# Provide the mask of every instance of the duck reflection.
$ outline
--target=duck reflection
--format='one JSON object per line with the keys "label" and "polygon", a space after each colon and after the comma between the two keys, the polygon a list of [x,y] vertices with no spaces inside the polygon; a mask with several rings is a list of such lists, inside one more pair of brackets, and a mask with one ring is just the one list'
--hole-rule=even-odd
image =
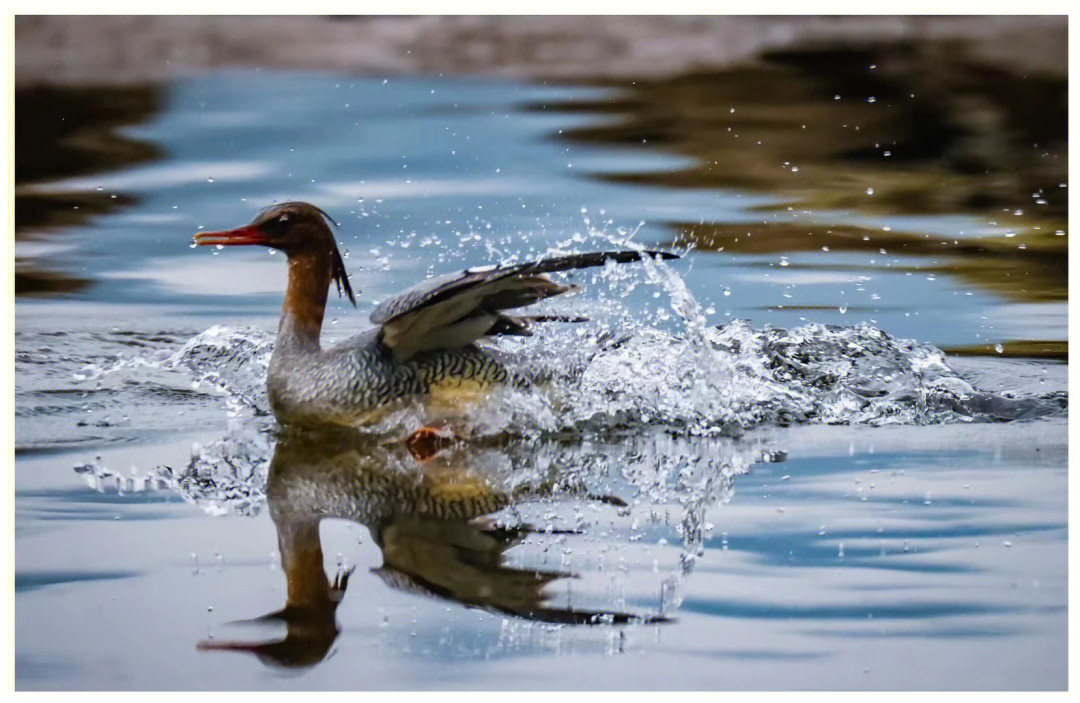
{"label": "duck reflection", "polygon": [[[287,581],[286,606],[255,621],[284,623],[287,629],[284,639],[256,642],[206,640],[197,644],[200,650],[250,651],[266,664],[292,668],[313,666],[325,658],[340,631],[335,614],[348,586],[351,571],[340,571],[332,581],[325,573],[318,526],[324,518],[346,519],[366,526],[383,555],[383,564],[372,571],[391,587],[533,621],[580,625],[666,622],[664,617],[550,606],[544,587],[555,580],[575,574],[519,567],[506,564],[505,553],[534,530],[527,525],[501,527],[489,518],[492,514],[512,504],[541,499],[551,492],[543,487],[506,488],[491,466],[513,466],[513,458],[496,448],[434,447],[424,454],[400,445],[383,445],[357,435],[286,437],[278,443],[271,461],[266,489],[270,515],[277,529],[282,565]],[[622,504],[618,498],[582,495],[583,499]]]}

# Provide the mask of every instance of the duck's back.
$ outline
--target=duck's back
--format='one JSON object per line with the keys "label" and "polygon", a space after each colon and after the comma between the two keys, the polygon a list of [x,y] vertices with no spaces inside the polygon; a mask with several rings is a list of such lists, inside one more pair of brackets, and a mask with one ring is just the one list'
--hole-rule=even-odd
{"label": "duck's back", "polygon": [[379,340],[379,330],[372,329],[327,350],[299,350],[286,347],[276,348],[268,371],[267,388],[270,402],[276,416],[285,423],[362,425],[369,424],[404,403],[420,400],[442,407],[460,400],[472,400],[474,395],[509,379],[506,367],[491,355],[472,345],[464,348],[420,353],[404,362],[394,360],[393,355]]}

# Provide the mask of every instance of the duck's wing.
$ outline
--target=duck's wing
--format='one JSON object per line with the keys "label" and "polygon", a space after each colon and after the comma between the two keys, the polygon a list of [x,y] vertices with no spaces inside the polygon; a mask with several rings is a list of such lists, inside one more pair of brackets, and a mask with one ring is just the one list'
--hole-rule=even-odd
{"label": "duck's wing", "polygon": [[490,528],[468,521],[450,521],[399,515],[372,529],[372,533],[383,553],[383,565],[373,571],[393,588],[540,622],[572,624],[637,623],[660,623],[669,621],[667,617],[598,610],[582,610],[553,603],[547,585],[559,579],[577,578],[573,573],[523,567],[508,563],[506,552],[534,531],[531,527]]}
{"label": "duck's wing", "polygon": [[544,274],[554,272],[600,266],[608,262],[623,263],[638,261],[647,256],[669,259],[678,258],[675,254],[656,251],[613,251],[570,255],[511,265],[479,267],[431,279],[383,302],[375,308],[369,319],[380,328],[380,340],[393,351],[396,360],[404,360],[422,351],[459,348],[468,345],[484,335],[499,334],[527,335],[529,323],[548,321],[579,321],[584,318],[565,316],[511,317],[501,311],[531,304],[551,296],[577,289],[573,286],[559,284]]}

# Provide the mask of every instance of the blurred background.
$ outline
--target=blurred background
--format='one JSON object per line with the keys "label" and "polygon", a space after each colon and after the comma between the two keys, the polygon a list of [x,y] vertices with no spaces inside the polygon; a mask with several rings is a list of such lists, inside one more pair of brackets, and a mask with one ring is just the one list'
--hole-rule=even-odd
{"label": "blurred background", "polygon": [[[608,187],[603,193],[653,193],[672,202],[670,212],[619,212],[658,229],[654,239],[742,256],[741,262],[819,267],[826,264],[942,272],[998,303],[1001,328],[951,335],[896,329],[952,348],[988,351],[999,342],[1011,353],[1063,356],[1066,288],[1066,20],[1058,17],[22,17],[16,20],[16,291],[18,295],[74,294],[92,284],[93,274],[57,258],[54,231],[147,199],[137,188],[66,187],[62,184],[92,184],[94,174],[172,159],[168,146],[131,128],[161,120],[176,105],[178,91],[208,76],[245,77],[230,89],[237,108],[253,97],[270,111],[289,108],[250,93],[271,75],[296,82],[299,71],[342,79],[411,79],[453,86],[473,79],[504,88],[498,97],[521,122],[541,116],[554,124],[540,136],[566,154],[610,154],[610,158],[579,165],[574,178]],[[675,206],[677,201],[714,195],[764,198],[738,210]],[[363,91],[341,111],[393,106],[391,97]],[[294,146],[288,169],[323,177]],[[460,178],[468,165],[442,163],[434,169],[440,177]],[[290,88],[296,104],[328,99],[314,87],[305,96]],[[835,295],[800,301],[809,306],[840,308]],[[525,86],[589,88],[530,95]],[[421,106],[417,110],[454,109],[452,97]],[[414,148],[427,137],[411,133],[399,150]],[[236,154],[236,143],[222,140],[213,147]],[[775,296],[768,303],[777,313],[787,301]],[[882,311],[868,299],[847,304]],[[351,163],[351,176],[375,166]],[[300,197],[296,186],[281,189],[285,197]],[[886,262],[878,252],[905,257]],[[336,124],[343,114],[319,116]],[[544,179],[543,166],[527,176]],[[222,132],[245,126],[222,123]],[[306,123],[315,134],[326,125]]]}

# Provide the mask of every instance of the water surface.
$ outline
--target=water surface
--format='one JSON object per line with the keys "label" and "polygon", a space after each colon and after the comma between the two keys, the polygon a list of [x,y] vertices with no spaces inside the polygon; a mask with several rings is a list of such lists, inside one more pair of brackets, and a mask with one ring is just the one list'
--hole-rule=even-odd
{"label": "water surface", "polygon": [[[897,197],[897,174],[877,164],[842,169],[829,154],[810,153],[801,128],[735,100],[740,77],[698,77],[674,87],[558,86],[440,78],[392,79],[253,71],[215,74],[97,97],[62,91],[19,97],[16,279],[16,676],[23,689],[184,688],[1063,688],[1065,684],[1066,410],[1064,235],[1064,212],[1056,194],[1018,216],[1014,189],[969,197],[984,184],[970,176],[933,203]],[[323,339],[332,342],[362,331],[374,303],[427,275],[559,250],[641,245],[692,249],[678,262],[585,274],[586,294],[556,303],[589,313],[594,322],[503,345],[555,380],[548,399],[509,395],[481,415],[494,439],[452,450],[422,468],[394,447],[327,443],[313,448],[277,434],[260,389],[285,277],[281,255],[188,248],[193,231],[234,226],[281,198],[312,200],[336,217],[359,309],[332,298]],[[667,90],[698,95],[712,85],[703,109],[726,135],[732,114],[804,148],[783,173],[821,186],[800,191],[736,165],[713,163],[717,181],[699,179],[709,130],[654,116],[644,137],[634,111]],[[922,158],[966,134],[941,126],[933,143],[906,143],[904,179],[929,178]],[[896,119],[895,89],[856,112],[886,132]],[[1016,188],[1049,194],[1060,176],[1031,167]],[[811,106],[837,83],[804,77]],[[294,602],[308,592],[308,607],[249,623]],[[815,129],[853,115],[824,111]],[[790,61],[770,78],[791,86]],[[923,104],[898,113],[929,118]],[[651,139],[667,130],[695,139]],[[79,127],[54,127],[59,114]],[[1009,202],[1008,218],[988,213]]]}

